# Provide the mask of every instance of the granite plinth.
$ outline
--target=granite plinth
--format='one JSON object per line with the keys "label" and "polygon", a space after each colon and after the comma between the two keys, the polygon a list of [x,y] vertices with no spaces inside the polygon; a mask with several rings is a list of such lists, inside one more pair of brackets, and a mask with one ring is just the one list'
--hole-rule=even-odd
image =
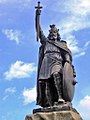
{"label": "granite plinth", "polygon": [[54,108],[50,110],[50,107],[47,111],[47,108],[46,110],[44,109],[40,111],[40,109],[39,109],[36,111],[34,111],[36,112],[31,115],[27,115],[25,119],[26,120],[83,120],[80,115],[76,110],[77,109],[72,108],[71,110],[70,108],[66,110],[62,109],[63,110],[59,110],[59,107],[56,111],[55,109],[56,108]]}
{"label": "granite plinth", "polygon": [[83,120],[80,115],[75,112],[71,111],[54,111],[56,112],[51,112],[39,113],[41,112],[37,113],[36,113],[32,115],[27,115],[25,119],[26,120]]}

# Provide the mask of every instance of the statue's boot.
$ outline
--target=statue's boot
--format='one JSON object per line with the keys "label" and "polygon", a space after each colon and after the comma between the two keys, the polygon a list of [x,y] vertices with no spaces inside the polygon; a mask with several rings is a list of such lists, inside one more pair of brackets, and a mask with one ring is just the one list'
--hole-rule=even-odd
{"label": "statue's boot", "polygon": [[57,72],[56,72],[53,74],[55,86],[57,91],[58,97],[58,103],[65,103],[64,99],[62,97],[62,81],[59,73]]}

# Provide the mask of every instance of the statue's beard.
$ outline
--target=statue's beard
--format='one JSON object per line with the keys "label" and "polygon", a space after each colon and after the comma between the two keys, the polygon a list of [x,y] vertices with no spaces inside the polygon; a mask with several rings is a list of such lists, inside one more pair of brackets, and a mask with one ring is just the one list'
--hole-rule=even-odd
{"label": "statue's beard", "polygon": [[57,36],[53,35],[50,35],[47,37],[51,40],[55,40],[53,41],[57,40]]}

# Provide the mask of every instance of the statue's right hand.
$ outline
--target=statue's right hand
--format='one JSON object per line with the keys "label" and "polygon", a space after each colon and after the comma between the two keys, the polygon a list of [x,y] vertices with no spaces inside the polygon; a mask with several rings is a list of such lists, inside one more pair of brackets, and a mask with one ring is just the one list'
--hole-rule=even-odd
{"label": "statue's right hand", "polygon": [[36,15],[40,15],[41,14],[41,10],[39,9],[36,10]]}

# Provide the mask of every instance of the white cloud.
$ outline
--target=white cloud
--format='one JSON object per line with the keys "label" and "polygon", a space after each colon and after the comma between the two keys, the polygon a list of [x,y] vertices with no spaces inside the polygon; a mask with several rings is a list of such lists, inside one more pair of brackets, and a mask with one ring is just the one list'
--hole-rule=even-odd
{"label": "white cloud", "polygon": [[36,87],[35,87],[31,89],[25,89],[27,88],[24,89],[22,94],[24,99],[24,103],[23,101],[24,105],[26,105],[35,101],[36,101]]}
{"label": "white cloud", "polygon": [[69,48],[72,52],[74,56],[72,57],[77,58],[85,55],[90,43],[88,40],[85,44],[84,42],[84,45],[81,47],[77,46],[79,45],[78,40],[76,40],[75,36],[68,34],[68,36],[66,36],[66,38],[67,44]]}
{"label": "white cloud", "polygon": [[87,53],[84,51],[80,52],[78,54],[74,55],[74,58],[77,58],[85,55]]}
{"label": "white cloud", "polygon": [[[85,16],[90,13],[90,8],[89,10],[90,6],[90,0],[75,0],[71,1],[73,0],[67,0],[69,1],[65,0],[64,2],[60,1],[57,2],[57,8],[56,6],[55,10],[58,10],[59,8],[60,12],[65,12],[76,15],[81,15]],[[60,9],[60,7],[61,5],[62,7],[61,8],[64,8],[62,9]]]}
{"label": "white cloud", "polygon": [[16,87],[10,87],[6,89],[5,90],[6,95],[8,93],[12,94],[16,92]]}
{"label": "white cloud", "polygon": [[30,77],[31,74],[36,71],[36,65],[35,67],[34,63],[25,63],[21,61],[16,61],[15,63],[10,66],[9,70],[4,73],[5,79],[10,80],[14,79],[15,78],[23,78]]}
{"label": "white cloud", "polygon": [[68,3],[68,8],[71,8],[69,9],[71,13],[72,11],[73,14],[84,15],[88,15],[86,14],[90,13],[90,0],[76,0],[72,1],[70,0],[71,5],[72,3],[71,7]]}
{"label": "white cloud", "polygon": [[80,101],[77,107],[79,111],[79,113],[81,113],[82,118],[85,120],[90,120],[90,96],[86,95],[88,96],[86,96],[81,100]]}
{"label": "white cloud", "polygon": [[86,54],[86,50],[87,50],[90,44],[90,41],[88,41],[84,44],[83,48],[79,48],[78,46],[79,52],[77,52],[74,56],[74,58],[77,58],[85,55]]}
{"label": "white cloud", "polygon": [[90,43],[90,41],[88,41],[85,43],[84,44],[82,47],[79,47],[79,43],[81,42],[77,42],[80,40],[76,39],[76,38],[72,33],[74,32],[72,31],[77,31],[88,27],[90,23],[89,24],[87,23],[83,25],[83,23],[81,22],[74,22],[73,20],[69,20],[71,21],[70,24],[68,20],[66,20],[67,22],[64,21],[61,25],[60,27],[62,27],[60,29],[61,37],[67,41],[67,44],[69,48],[72,52],[74,54],[74,58],[81,57],[79,56],[84,56],[88,47],[89,47]]}
{"label": "white cloud", "polygon": [[[66,16],[66,20],[65,18],[61,23],[59,23],[61,35],[64,37],[64,35],[72,34],[73,31],[76,31],[81,30],[87,28],[89,28],[90,27],[90,23],[88,19],[85,18],[87,17],[78,16],[77,18],[77,15],[71,14],[73,15],[69,15],[71,16],[67,18]],[[83,23],[84,23],[84,24],[83,25]]]}
{"label": "white cloud", "polygon": [[22,37],[23,37],[20,31],[11,29],[3,29],[2,31],[6,36],[9,40],[14,41],[18,44],[19,44]]}
{"label": "white cloud", "polygon": [[90,45],[90,41],[87,41],[84,46],[85,48],[89,46]]}
{"label": "white cloud", "polygon": [[5,95],[2,99],[4,102],[9,96],[9,95]]}
{"label": "white cloud", "polygon": [[85,43],[85,44],[82,48],[78,47],[78,43],[79,45],[78,40],[76,40],[75,36],[74,36],[70,34],[67,35],[66,33],[65,39],[67,39],[67,44],[69,48],[72,52],[74,56],[72,57],[77,58],[83,56],[86,54],[86,51],[89,45],[89,41]]}
{"label": "white cloud", "polygon": [[78,43],[76,39],[74,38],[76,37],[70,34],[68,34],[68,37],[66,34],[67,44],[70,50],[74,53],[78,53],[80,50],[77,45],[78,45]]}
{"label": "white cloud", "polygon": [[8,87],[10,88],[6,88],[4,94],[5,92],[5,96],[1,99],[4,101],[11,95],[15,94],[16,92],[16,87]]}
{"label": "white cloud", "polygon": [[[83,44],[83,47],[80,48],[79,45],[78,41],[79,41],[73,34],[73,32],[78,32],[76,31],[82,30],[86,28],[90,28],[90,19],[89,21],[88,16],[90,13],[90,0],[72,0],[74,1],[70,0],[65,0],[64,2],[62,1],[60,2],[59,0],[56,4],[55,2],[56,5],[54,6],[57,6],[52,9],[59,12],[65,13],[64,20],[62,16],[62,19],[58,24],[58,25],[60,29],[61,38],[65,39],[68,43],[68,45],[73,53],[74,53],[75,57],[77,56],[78,57],[85,55],[87,48],[90,42],[86,42],[84,46]],[[60,7],[61,6],[63,7]]]}

